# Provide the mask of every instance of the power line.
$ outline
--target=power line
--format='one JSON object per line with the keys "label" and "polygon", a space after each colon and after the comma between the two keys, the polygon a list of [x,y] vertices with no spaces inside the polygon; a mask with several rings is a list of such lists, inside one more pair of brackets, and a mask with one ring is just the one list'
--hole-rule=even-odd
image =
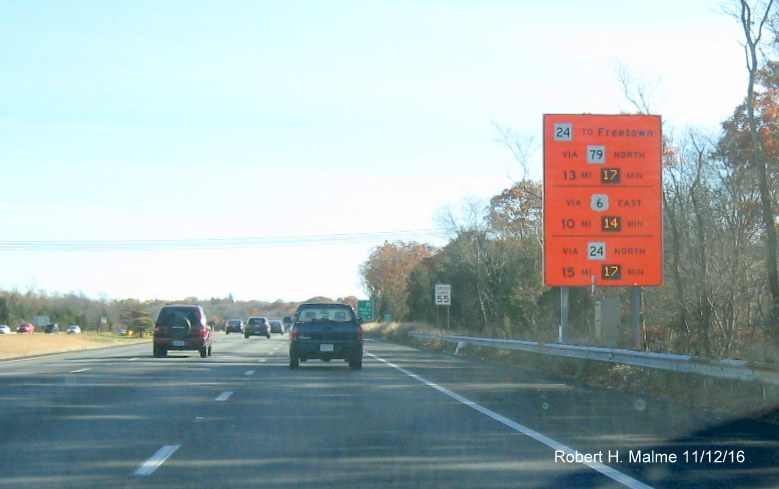
{"label": "power line", "polygon": [[441,239],[446,237],[447,233],[436,230],[406,230],[366,233],[354,233],[257,237],[212,238],[170,239],[113,240],[0,240],[0,251],[165,251],[239,249],[293,246],[304,246],[363,243],[382,241]]}

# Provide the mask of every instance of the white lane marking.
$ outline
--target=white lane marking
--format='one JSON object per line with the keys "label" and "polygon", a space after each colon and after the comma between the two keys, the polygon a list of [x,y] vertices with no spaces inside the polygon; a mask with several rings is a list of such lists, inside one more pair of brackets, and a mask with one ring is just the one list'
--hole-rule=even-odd
{"label": "white lane marking", "polygon": [[134,475],[142,476],[146,476],[150,475],[160,467],[181,445],[166,445],[159,449],[155,454],[142,464],[139,467],[135,472]]}
{"label": "white lane marking", "polygon": [[225,391],[215,398],[215,401],[226,401],[233,393],[233,391]]}
{"label": "white lane marking", "polygon": [[267,358],[263,358],[259,360],[259,363],[263,363],[267,362]]}
{"label": "white lane marking", "polygon": [[73,370],[68,373],[80,373],[85,372],[91,370],[91,368],[83,368],[81,369]]}
{"label": "white lane marking", "polygon": [[129,362],[132,362],[140,360],[140,358],[139,357],[136,357],[128,359]]}
{"label": "white lane marking", "polygon": [[246,371],[244,375],[247,376],[249,376],[254,375],[255,371],[253,370],[250,370]]}
{"label": "white lane marking", "polygon": [[[410,371],[370,353],[365,353],[370,356],[389,366],[398,370],[421,383],[433,388],[467,406],[543,444],[555,450],[561,450],[568,454],[575,455],[575,450],[532,429],[503,416],[460,395],[422,377]],[[646,484],[604,464],[596,462],[582,462],[587,466],[609,478],[632,489],[655,489]]]}

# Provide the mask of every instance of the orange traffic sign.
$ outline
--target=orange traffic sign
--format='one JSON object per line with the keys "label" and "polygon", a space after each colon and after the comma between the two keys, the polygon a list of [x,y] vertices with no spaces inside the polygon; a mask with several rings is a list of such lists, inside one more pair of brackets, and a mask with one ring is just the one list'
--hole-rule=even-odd
{"label": "orange traffic sign", "polygon": [[653,115],[584,115],[545,114],[544,119],[544,279],[546,286],[661,286],[663,281],[662,228],[661,118]]}

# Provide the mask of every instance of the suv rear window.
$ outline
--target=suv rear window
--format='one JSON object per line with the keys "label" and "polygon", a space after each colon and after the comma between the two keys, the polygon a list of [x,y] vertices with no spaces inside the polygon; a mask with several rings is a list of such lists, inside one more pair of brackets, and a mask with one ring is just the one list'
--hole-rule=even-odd
{"label": "suv rear window", "polygon": [[178,317],[183,317],[187,319],[192,326],[200,325],[201,323],[200,311],[198,307],[190,307],[166,306],[161,310],[157,321],[157,325],[167,325],[174,321]]}
{"label": "suv rear window", "polygon": [[266,323],[265,318],[251,318],[248,320],[248,324],[252,325],[257,324],[262,324]]}
{"label": "suv rear window", "polygon": [[303,308],[298,311],[297,318],[298,321],[302,321],[329,320],[335,322],[351,322],[355,321],[353,313],[349,307],[322,307],[313,306]]}

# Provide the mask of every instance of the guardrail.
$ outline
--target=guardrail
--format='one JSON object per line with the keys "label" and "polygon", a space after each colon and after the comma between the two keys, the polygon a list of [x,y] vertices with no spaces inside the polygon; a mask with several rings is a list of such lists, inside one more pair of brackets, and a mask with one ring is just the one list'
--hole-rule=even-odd
{"label": "guardrail", "polygon": [[753,366],[746,360],[715,360],[687,355],[660,353],[619,349],[512,340],[493,339],[451,335],[433,335],[411,331],[408,336],[423,339],[433,339],[450,343],[456,343],[458,350],[466,345],[471,345],[509,350],[516,350],[549,355],[553,355],[620,364],[664,370],[682,373],[691,373],[718,378],[759,382],[779,387],[779,372]]}

